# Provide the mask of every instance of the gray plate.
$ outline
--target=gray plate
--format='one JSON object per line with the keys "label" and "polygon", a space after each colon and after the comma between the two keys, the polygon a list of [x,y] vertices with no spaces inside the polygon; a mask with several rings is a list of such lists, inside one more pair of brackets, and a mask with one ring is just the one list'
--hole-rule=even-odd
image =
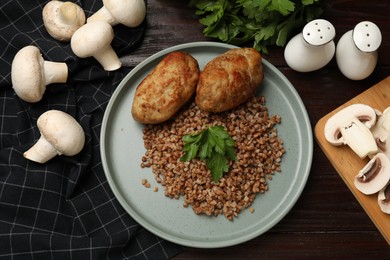
{"label": "gray plate", "polygon": [[[280,221],[291,209],[299,197],[306,183],[310,170],[312,160],[313,144],[312,130],[305,107],[296,91],[289,81],[275,67],[263,59],[265,78],[259,94],[265,95],[270,114],[280,114],[283,122],[277,127],[279,135],[283,138],[286,152],[282,160],[282,173],[277,173],[269,184],[269,191],[264,194],[257,196],[253,204],[254,214],[245,209],[234,221],[228,221],[224,216],[212,217],[195,214],[191,208],[182,208],[183,199],[170,199],[164,196],[163,188],[156,182],[150,169],[142,169],[140,165],[141,159],[146,150],[143,145],[143,126],[135,121],[131,115],[131,108],[134,95],[137,86],[168,52],[179,50],[187,52],[197,59],[201,69],[213,58],[235,46],[220,43],[206,42],[195,42],[172,47],[159,52],[146,59],[132,70],[122,81],[111,98],[103,118],[101,134],[101,153],[104,170],[110,186],[118,200],[124,208],[139,224],[160,237],[178,244],[194,247],[207,248],[215,248],[229,246],[241,243],[256,237],[267,231]],[[159,187],[159,192],[153,192],[152,188],[147,189],[140,183],[144,177],[153,185]]]}

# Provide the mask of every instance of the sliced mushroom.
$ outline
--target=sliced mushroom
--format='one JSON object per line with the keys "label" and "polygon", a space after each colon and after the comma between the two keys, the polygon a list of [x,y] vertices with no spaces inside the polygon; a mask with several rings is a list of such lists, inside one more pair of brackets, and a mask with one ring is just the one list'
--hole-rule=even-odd
{"label": "sliced mushroom", "polygon": [[373,194],[380,191],[390,180],[390,160],[385,154],[381,153],[377,153],[358,173],[355,177],[354,184],[357,189],[361,192],[367,195]]}
{"label": "sliced mushroom", "polygon": [[86,22],[86,19],[84,11],[80,6],[72,2],[67,1],[67,2],[52,0],[47,3],[43,9],[42,15],[45,28],[52,37],[60,41],[69,41],[71,38],[74,32]]}
{"label": "sliced mushroom", "polygon": [[33,103],[41,100],[46,89],[46,85],[53,83],[64,83],[67,81],[68,73],[68,67],[66,63],[62,62],[53,62],[44,60],[39,49],[35,46],[29,45],[18,51],[13,60],[11,71],[11,78],[14,91],[22,100]]}
{"label": "sliced mushroom", "polygon": [[377,123],[371,128],[371,131],[376,141],[378,148],[390,158],[390,142],[389,137],[390,139],[390,107],[387,107],[378,117]]}
{"label": "sliced mushroom", "polygon": [[375,124],[377,116],[375,110],[369,106],[364,104],[353,104],[343,109],[328,119],[325,125],[324,130],[325,137],[331,144],[336,146],[343,145],[348,145],[360,158],[364,158],[369,155],[372,155],[378,152],[378,148],[372,133],[371,134],[370,128]]}
{"label": "sliced mushroom", "polygon": [[387,213],[385,214],[390,214],[390,183],[388,183],[385,187],[380,190],[378,194],[378,203],[382,212]]}

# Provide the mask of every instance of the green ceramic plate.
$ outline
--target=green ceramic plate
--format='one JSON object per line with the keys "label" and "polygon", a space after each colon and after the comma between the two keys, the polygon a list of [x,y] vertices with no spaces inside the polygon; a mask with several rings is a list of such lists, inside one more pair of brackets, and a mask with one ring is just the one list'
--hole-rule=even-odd
{"label": "green ceramic plate", "polygon": [[[204,42],[195,42],[172,47],[159,52],[146,59],[132,70],[122,81],[111,98],[103,118],[101,134],[101,153],[104,170],[110,186],[118,200],[127,212],[140,224],[153,233],[167,240],[183,245],[202,248],[216,248],[234,245],[245,242],[262,234],[279,222],[290,210],[298,199],[306,183],[311,167],[313,147],[312,130],[306,110],[300,98],[295,89],[282,73],[267,61],[263,59],[265,78],[259,94],[265,95],[270,114],[280,114],[283,122],[278,126],[279,135],[283,138],[286,152],[282,160],[282,173],[275,174],[273,180],[269,182],[269,191],[262,195],[258,195],[253,204],[254,214],[245,209],[234,221],[228,221],[224,216],[212,217],[197,215],[190,208],[182,208],[183,199],[174,200],[164,196],[163,188],[155,182],[151,169],[144,169],[140,167],[141,158],[145,152],[143,144],[142,125],[133,120],[131,113],[131,108],[134,95],[137,86],[168,52],[180,50],[189,53],[197,59],[201,69],[214,57],[236,47],[222,43]],[[153,186],[160,186],[158,193],[146,188],[140,182],[145,177]]]}

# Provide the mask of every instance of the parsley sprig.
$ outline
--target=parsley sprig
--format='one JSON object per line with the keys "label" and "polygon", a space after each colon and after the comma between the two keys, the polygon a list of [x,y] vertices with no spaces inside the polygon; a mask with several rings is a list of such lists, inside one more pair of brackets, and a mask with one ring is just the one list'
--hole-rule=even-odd
{"label": "parsley sprig", "polygon": [[191,0],[188,6],[196,8],[195,13],[200,17],[199,21],[204,27],[203,34],[208,37],[216,38],[224,42],[236,45],[252,42],[254,48],[266,54],[268,53],[268,47],[274,45],[284,47],[292,32],[302,27],[308,22],[319,17],[323,11],[322,7],[319,4],[320,0]]}
{"label": "parsley sprig", "polygon": [[183,136],[182,141],[183,139],[184,144],[183,148],[184,154],[179,160],[183,162],[192,160],[197,157],[200,159],[205,161],[207,167],[210,171],[214,182],[217,183],[222,176],[229,169],[228,164],[229,160],[236,160],[235,149],[235,143],[223,126],[211,126],[196,134],[190,134]]}

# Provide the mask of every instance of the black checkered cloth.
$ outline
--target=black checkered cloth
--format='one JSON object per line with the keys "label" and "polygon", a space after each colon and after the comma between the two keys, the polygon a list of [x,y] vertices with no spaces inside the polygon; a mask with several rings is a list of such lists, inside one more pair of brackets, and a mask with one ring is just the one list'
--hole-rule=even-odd
{"label": "black checkered cloth", "polygon": [[[123,209],[114,196],[106,179],[102,166],[99,141],[102,120],[105,109],[114,90],[130,69],[124,67],[114,72],[106,72],[94,58],[79,59],[73,54],[69,43],[60,42],[52,38],[45,30],[42,19],[42,9],[48,1],[38,0],[1,0],[0,5],[0,259],[168,259],[177,254],[182,248],[153,235],[138,224]],[[39,116],[44,112],[51,109],[56,109],[69,113],[79,122],[85,131],[86,141],[83,151],[74,157],[57,156],[43,165],[25,159],[22,154],[35,143],[40,135],[36,123]],[[34,45],[40,49],[45,60],[68,63],[69,76],[66,84],[52,84],[48,86],[42,100],[36,103],[27,103],[16,96],[11,84],[11,63],[17,51],[28,45]],[[115,37],[111,45],[119,56],[128,54],[142,42],[146,22],[136,28],[129,28],[122,25],[114,26]],[[84,9],[87,18],[102,7],[102,0],[76,1]]]}

